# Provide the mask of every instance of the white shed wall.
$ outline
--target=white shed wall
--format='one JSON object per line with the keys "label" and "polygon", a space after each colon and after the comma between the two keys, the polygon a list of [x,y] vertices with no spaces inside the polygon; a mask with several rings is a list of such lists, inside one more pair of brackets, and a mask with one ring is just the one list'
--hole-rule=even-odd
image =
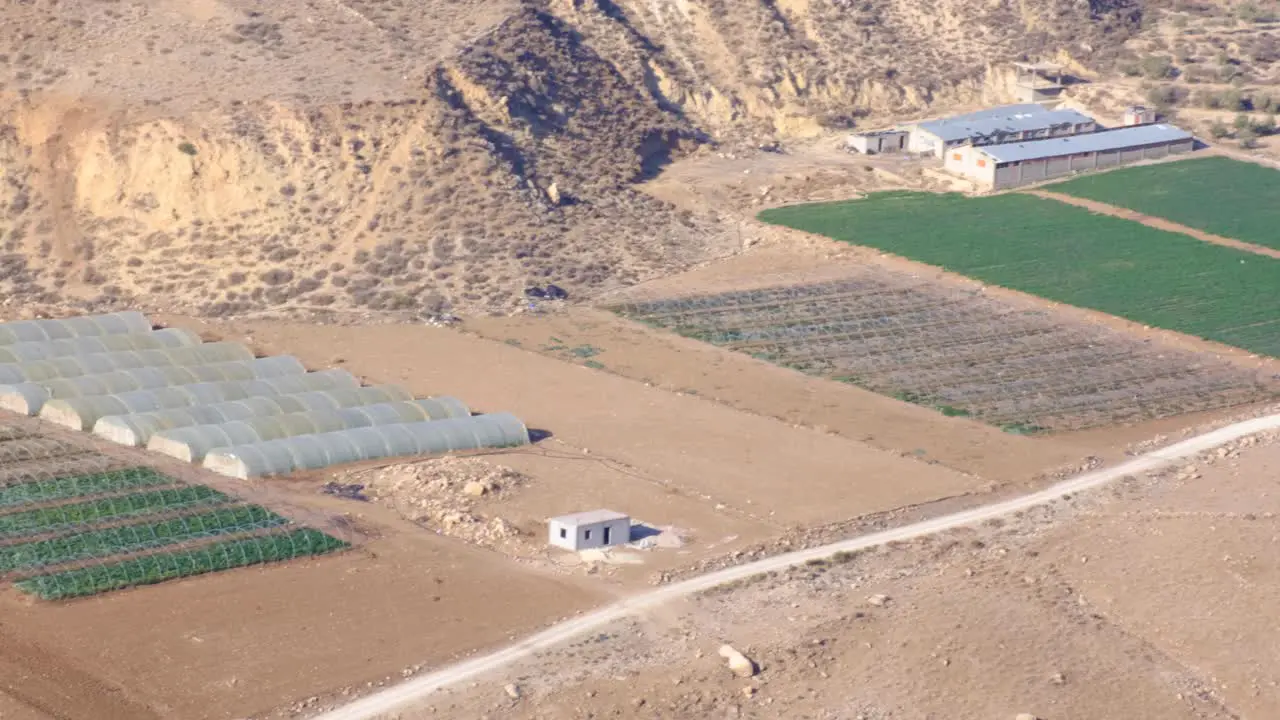
{"label": "white shed wall", "polygon": [[630,542],[630,531],[631,525],[629,517],[575,526],[560,523],[554,519],[549,522],[548,541],[551,545],[573,551],[577,551],[624,544]]}

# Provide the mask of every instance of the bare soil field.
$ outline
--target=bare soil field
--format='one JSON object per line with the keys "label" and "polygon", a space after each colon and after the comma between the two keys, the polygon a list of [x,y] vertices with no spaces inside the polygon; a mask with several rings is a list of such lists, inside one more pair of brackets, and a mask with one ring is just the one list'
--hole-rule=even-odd
{"label": "bare soil field", "polygon": [[[1010,520],[795,570],[786,575],[713,591],[682,606],[616,627],[471,687],[444,692],[399,717],[687,717],[793,718],[1012,717],[1021,713],[1048,720],[1108,717],[1215,719],[1273,716],[1280,712],[1277,638],[1268,617],[1280,567],[1266,548],[1274,543],[1278,519],[1276,472],[1280,448],[1273,436],[1260,443],[1253,437],[1162,474],[1135,478]],[[728,642],[755,661],[759,675],[737,678],[716,652]]]}
{"label": "bare soil field", "polygon": [[[505,344],[465,336],[447,329],[419,326],[313,326],[275,322],[196,323],[189,326],[228,337],[251,337],[255,346],[269,352],[283,347],[310,365],[338,363],[370,382],[396,382],[420,395],[457,393],[484,411],[508,410],[520,416],[530,427],[553,433],[548,446],[626,468],[641,482],[656,483],[668,492],[777,527],[828,522],[981,489],[985,480],[845,438],[742,412],[693,396],[682,396],[605,372],[574,365]],[[797,496],[795,485],[780,486],[779,478],[804,478],[805,492]],[[904,474],[917,479],[910,487],[883,481]],[[514,454],[503,455],[503,463],[511,465]],[[778,502],[782,491],[789,501]]]}
{"label": "bare soil field", "polygon": [[167,718],[233,718],[254,715],[340,687],[379,683],[421,664],[441,662],[478,647],[491,646],[600,601],[608,593],[574,581],[509,564],[501,557],[428,532],[400,519],[393,511],[362,505],[356,518],[379,536],[354,550],[330,557],[227,572],[62,604],[33,602],[10,587],[0,591],[4,641],[0,646],[0,663],[7,667],[1,689],[26,705],[58,717]]}

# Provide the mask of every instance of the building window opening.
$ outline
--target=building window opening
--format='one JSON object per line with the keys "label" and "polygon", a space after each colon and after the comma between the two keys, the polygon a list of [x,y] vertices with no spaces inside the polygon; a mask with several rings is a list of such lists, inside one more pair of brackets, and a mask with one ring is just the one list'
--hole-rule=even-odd
{"label": "building window opening", "polygon": [[611,528],[606,526],[602,531],[602,540],[605,545],[609,544],[610,540],[611,532]]}
{"label": "building window opening", "polygon": [[567,529],[565,528],[560,528],[559,532],[559,536],[562,540],[567,538]]}
{"label": "building window opening", "polygon": [[584,539],[589,540],[591,539],[592,531],[588,529],[584,531]]}

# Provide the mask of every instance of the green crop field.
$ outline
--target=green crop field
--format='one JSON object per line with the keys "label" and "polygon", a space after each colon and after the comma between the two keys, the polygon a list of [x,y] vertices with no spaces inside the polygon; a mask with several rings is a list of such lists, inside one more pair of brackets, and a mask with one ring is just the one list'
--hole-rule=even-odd
{"label": "green crop field", "polygon": [[105,498],[83,502],[28,510],[0,515],[0,539],[34,535],[137,516],[230,502],[232,498],[211,488],[200,486],[188,486]]}
{"label": "green crop field", "polygon": [[761,212],[762,220],[889,252],[998,285],[1072,305],[1099,310],[1134,321],[1228,344],[1261,354],[1280,355],[1280,260],[1199,241],[1182,234],[1159,231],[1135,222],[1097,214],[1051,200],[1016,193],[986,198],[890,191],[854,201],[791,206]]}
{"label": "green crop field", "polygon": [[0,488],[0,508],[39,503],[70,498],[91,496],[145,487],[172,484],[176,481],[150,468],[134,468],[123,470],[66,477],[19,484]]}
{"label": "green crop field", "polygon": [[87,596],[135,586],[159,583],[164,581],[241,567],[325,554],[348,547],[346,543],[314,529],[304,528],[289,533],[222,542],[187,551],[146,556],[107,565],[100,565],[30,578],[16,583],[19,588],[47,600],[53,600]]}
{"label": "green crop field", "polygon": [[141,551],[201,539],[277,527],[287,524],[288,520],[260,506],[236,506],[221,508],[208,512],[156,522],[114,527],[54,538],[0,547],[0,573],[33,570],[69,562]]}
{"label": "green crop field", "polygon": [[1119,170],[1087,176],[1048,186],[1046,190],[1097,201],[1162,218],[1210,233],[1280,250],[1280,171],[1252,163],[1221,157],[1209,157]]}

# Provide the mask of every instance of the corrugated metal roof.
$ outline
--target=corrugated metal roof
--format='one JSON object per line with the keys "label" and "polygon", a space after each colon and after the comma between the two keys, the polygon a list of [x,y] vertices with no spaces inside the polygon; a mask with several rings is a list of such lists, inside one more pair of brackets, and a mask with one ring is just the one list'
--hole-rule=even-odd
{"label": "corrugated metal roof", "polygon": [[573,527],[615,520],[629,520],[629,515],[602,509],[571,514],[552,518],[552,521],[568,527]]}
{"label": "corrugated metal roof", "polygon": [[1157,124],[1121,128],[1060,138],[994,145],[974,148],[999,163],[1018,162],[1081,153],[1110,151],[1125,148],[1191,139],[1193,134],[1171,125]]}
{"label": "corrugated metal roof", "polygon": [[945,141],[960,140],[988,136],[998,132],[1012,133],[1047,128],[1066,123],[1074,124],[1094,122],[1093,118],[1074,110],[1048,110],[1037,103],[1017,104],[917,124],[916,128],[935,135]]}

